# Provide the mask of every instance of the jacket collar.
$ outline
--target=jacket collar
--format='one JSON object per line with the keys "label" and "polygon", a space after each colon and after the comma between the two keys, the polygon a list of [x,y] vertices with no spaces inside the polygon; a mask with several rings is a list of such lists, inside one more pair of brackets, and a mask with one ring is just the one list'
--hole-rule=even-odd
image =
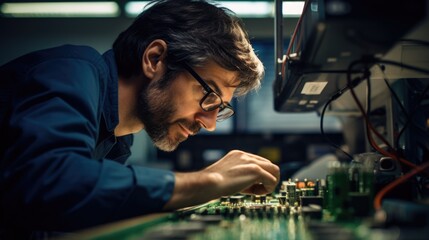
{"label": "jacket collar", "polygon": [[118,103],[118,72],[113,50],[111,49],[103,53],[103,57],[109,69],[109,73],[106,86],[105,87],[106,91],[105,100],[103,106],[103,114],[105,119],[107,130],[112,133],[119,122]]}

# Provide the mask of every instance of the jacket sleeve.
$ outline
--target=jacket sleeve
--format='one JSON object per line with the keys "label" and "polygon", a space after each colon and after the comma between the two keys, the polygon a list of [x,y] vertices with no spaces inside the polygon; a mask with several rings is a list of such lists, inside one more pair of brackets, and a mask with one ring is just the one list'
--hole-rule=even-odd
{"label": "jacket sleeve", "polygon": [[2,135],[8,140],[0,165],[1,176],[0,185],[2,193],[1,200],[1,213],[6,224],[41,230],[75,230],[152,212],[160,211],[165,203],[170,199],[174,186],[174,174],[170,171],[146,168],[139,166],[128,166],[105,159],[94,160],[93,154],[98,134],[102,97],[99,90],[101,86],[99,79],[102,73],[89,61],[63,58],[55,60],[45,61],[33,67],[19,80],[20,84],[12,98],[10,116],[7,127]]}

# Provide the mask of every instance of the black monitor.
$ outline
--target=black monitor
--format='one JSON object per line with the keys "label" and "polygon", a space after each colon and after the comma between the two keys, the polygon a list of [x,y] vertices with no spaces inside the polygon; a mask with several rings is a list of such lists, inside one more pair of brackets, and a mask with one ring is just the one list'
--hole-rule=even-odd
{"label": "black monitor", "polygon": [[426,0],[417,0],[410,2],[406,2],[398,0],[310,0],[306,1],[303,12],[297,24],[289,45],[285,51],[283,47],[283,27],[282,0],[275,0],[275,52],[276,78],[273,85],[275,110],[279,112],[306,112],[319,110],[332,96],[340,94],[348,88],[347,74],[357,69],[349,69],[354,62],[368,59],[367,68],[374,59],[381,58],[406,34],[411,30],[425,17],[426,7]]}

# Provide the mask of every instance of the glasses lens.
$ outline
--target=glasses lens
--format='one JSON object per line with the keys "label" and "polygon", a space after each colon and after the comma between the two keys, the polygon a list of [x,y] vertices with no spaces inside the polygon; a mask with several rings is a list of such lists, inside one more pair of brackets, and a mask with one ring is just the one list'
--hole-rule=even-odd
{"label": "glasses lens", "polygon": [[226,106],[226,107],[222,109],[218,112],[217,119],[218,122],[225,120],[229,118],[234,114],[234,110],[228,106]]}
{"label": "glasses lens", "polygon": [[206,95],[201,104],[201,107],[206,111],[212,111],[216,109],[222,104],[222,99],[214,92],[209,93],[211,94]]}

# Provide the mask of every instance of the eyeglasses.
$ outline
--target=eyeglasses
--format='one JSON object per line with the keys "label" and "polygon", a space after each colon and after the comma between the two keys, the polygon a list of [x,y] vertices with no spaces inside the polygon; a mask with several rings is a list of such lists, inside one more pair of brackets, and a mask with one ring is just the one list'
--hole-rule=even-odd
{"label": "eyeglasses", "polygon": [[184,67],[200,84],[204,88],[205,92],[206,92],[204,96],[200,101],[200,106],[205,112],[213,111],[219,108],[219,111],[217,115],[217,121],[219,122],[227,119],[234,115],[234,111],[231,105],[228,103],[223,102],[223,101],[219,94],[214,91],[193,69],[189,66],[185,64]]}

